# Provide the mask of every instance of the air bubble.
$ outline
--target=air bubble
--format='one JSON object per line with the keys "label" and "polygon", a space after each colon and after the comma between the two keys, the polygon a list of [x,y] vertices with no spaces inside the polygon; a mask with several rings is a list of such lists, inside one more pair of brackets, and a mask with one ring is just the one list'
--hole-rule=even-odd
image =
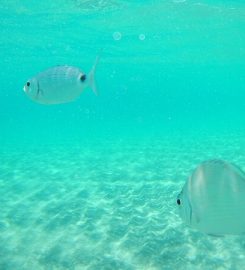
{"label": "air bubble", "polygon": [[122,34],[119,32],[114,32],[113,35],[113,39],[116,40],[120,40],[122,38]]}
{"label": "air bubble", "polygon": [[144,34],[141,34],[140,33],[139,38],[141,41],[145,40],[145,35]]}

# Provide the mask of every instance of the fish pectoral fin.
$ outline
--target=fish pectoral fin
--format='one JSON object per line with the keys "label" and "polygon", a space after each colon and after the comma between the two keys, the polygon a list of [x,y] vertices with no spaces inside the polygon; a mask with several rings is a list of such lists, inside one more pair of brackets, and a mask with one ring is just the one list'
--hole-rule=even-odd
{"label": "fish pectoral fin", "polygon": [[197,224],[200,223],[200,219],[198,215],[195,213],[193,213],[193,219],[195,219],[195,221]]}

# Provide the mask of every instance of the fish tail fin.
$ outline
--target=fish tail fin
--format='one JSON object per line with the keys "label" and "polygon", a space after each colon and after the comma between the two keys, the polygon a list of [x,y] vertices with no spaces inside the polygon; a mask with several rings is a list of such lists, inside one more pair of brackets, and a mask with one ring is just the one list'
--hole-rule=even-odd
{"label": "fish tail fin", "polygon": [[100,58],[100,56],[97,56],[94,64],[89,74],[89,86],[96,95],[98,95],[98,92],[96,84],[95,77],[96,68],[99,62]]}

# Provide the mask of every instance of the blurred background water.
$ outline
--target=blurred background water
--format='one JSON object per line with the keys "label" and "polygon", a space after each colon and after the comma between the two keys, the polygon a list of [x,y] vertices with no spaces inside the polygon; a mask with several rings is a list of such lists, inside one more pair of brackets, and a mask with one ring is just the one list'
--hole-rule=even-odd
{"label": "blurred background water", "polygon": [[[175,197],[193,168],[204,159],[218,157],[228,159],[245,168],[244,148],[245,120],[244,94],[245,80],[245,7],[243,1],[173,0],[156,1],[90,0],[29,1],[0,0],[0,57],[1,61],[0,114],[0,150],[1,154],[0,175],[1,212],[0,217],[0,269],[177,269],[240,269],[245,263],[243,238],[211,239],[189,230],[181,223],[175,208]],[[67,64],[79,67],[89,73],[97,55],[101,58],[95,75],[100,94],[96,96],[87,88],[76,102],[61,105],[45,106],[34,103],[25,96],[23,86],[30,77],[51,66]]]}
{"label": "blurred background water", "polygon": [[[110,134],[137,131],[141,134],[147,132],[159,132],[173,126],[176,131],[179,126],[187,130],[215,127],[244,126],[244,108],[243,104],[244,90],[244,62],[245,54],[244,7],[241,1],[168,1],[104,1],[58,1],[51,4],[45,1],[40,2],[22,1],[1,1],[1,57],[2,61],[1,112],[1,138],[13,137],[19,141],[29,135],[30,140],[42,137],[43,141],[58,136],[64,137],[73,134],[99,135],[103,131]],[[97,71],[97,82],[101,94],[98,99],[89,91],[84,92],[80,99],[75,103],[51,107],[39,106],[30,102],[23,93],[23,86],[27,79],[48,67],[60,64],[75,65],[88,72],[102,48],[101,61]]]}

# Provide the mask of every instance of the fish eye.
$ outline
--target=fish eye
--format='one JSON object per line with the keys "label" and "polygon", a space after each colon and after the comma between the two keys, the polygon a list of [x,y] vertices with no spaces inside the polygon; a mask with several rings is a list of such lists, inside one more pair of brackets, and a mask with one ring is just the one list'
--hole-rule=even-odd
{"label": "fish eye", "polygon": [[30,82],[29,81],[25,84],[29,87],[30,86]]}
{"label": "fish eye", "polygon": [[180,205],[181,204],[181,200],[179,199],[177,199],[177,204]]}
{"label": "fish eye", "polygon": [[83,83],[86,79],[86,76],[87,75],[83,74],[80,76],[80,79]]}

